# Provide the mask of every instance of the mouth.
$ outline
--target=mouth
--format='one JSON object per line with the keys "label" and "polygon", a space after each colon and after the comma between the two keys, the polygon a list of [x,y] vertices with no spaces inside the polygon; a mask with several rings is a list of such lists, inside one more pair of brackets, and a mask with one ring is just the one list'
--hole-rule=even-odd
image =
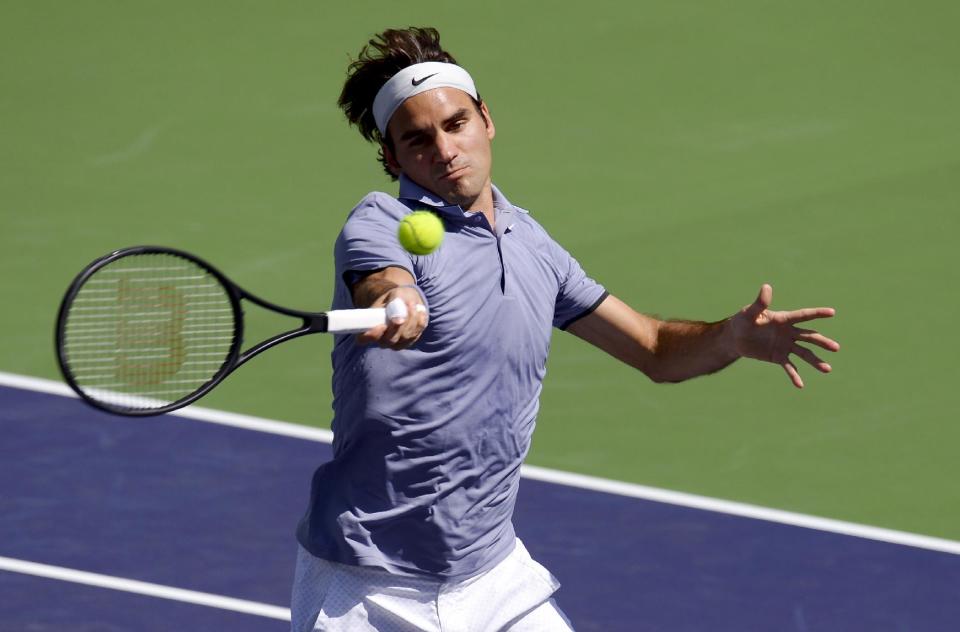
{"label": "mouth", "polygon": [[442,174],[441,173],[440,180],[451,181],[456,180],[465,175],[468,169],[468,166],[462,166],[450,171],[448,171]]}

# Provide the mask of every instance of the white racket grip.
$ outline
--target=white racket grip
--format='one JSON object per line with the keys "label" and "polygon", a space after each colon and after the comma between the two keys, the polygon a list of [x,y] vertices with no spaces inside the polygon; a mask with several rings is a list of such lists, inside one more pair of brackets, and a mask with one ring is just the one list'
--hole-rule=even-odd
{"label": "white racket grip", "polygon": [[[381,324],[390,324],[391,319],[396,318],[406,319],[408,312],[405,302],[399,297],[394,299],[384,308],[378,308],[343,310],[335,310],[327,312],[327,331],[334,334],[343,333],[361,333]],[[428,311],[424,305],[418,304],[415,309],[419,313]]]}
{"label": "white racket grip", "polygon": [[367,309],[332,310],[327,312],[327,332],[335,334],[361,333],[381,324],[386,324],[386,310],[382,308],[371,308]]}

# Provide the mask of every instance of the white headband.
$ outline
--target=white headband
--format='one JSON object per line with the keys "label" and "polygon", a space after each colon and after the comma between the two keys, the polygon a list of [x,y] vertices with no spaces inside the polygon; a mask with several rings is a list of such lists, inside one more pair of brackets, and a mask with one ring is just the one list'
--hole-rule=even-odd
{"label": "white headband", "polygon": [[443,62],[423,62],[404,68],[392,77],[378,92],[373,103],[373,115],[381,135],[385,135],[388,122],[399,106],[407,99],[422,92],[441,87],[454,87],[478,99],[477,93],[473,80],[467,71],[457,65]]}

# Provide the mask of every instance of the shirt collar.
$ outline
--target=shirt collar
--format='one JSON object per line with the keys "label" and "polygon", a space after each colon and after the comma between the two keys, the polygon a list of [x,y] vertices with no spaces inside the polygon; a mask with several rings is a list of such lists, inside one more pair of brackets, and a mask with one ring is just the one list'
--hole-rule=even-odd
{"label": "shirt collar", "polygon": [[424,204],[439,209],[448,208],[460,208],[455,206],[451,207],[440,197],[414,182],[405,175],[401,174],[399,180],[399,199],[412,201]]}
{"label": "shirt collar", "polygon": [[[399,179],[399,192],[398,199],[409,201],[430,206],[442,214],[460,218],[474,215],[465,211],[458,205],[451,205],[437,195],[414,182],[402,173]],[[491,185],[495,212],[499,227],[501,214],[509,214],[517,212],[526,213],[524,209],[514,206],[509,201],[495,185]]]}

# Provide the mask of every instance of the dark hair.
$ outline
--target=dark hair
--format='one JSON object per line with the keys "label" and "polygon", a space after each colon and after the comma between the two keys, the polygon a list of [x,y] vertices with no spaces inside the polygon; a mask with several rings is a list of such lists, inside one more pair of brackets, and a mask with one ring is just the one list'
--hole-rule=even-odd
{"label": "dark hair", "polygon": [[[363,137],[370,142],[383,143],[392,151],[393,146],[388,134],[382,135],[377,128],[373,113],[373,101],[384,84],[399,71],[414,64],[430,61],[436,61],[457,64],[455,58],[441,47],[439,31],[430,27],[409,27],[405,29],[388,29],[370,39],[360,52],[358,58],[347,67],[347,78],[337,104],[344,112],[350,124],[356,126]],[[381,147],[378,157],[386,172],[395,181],[395,176],[389,169]]]}

